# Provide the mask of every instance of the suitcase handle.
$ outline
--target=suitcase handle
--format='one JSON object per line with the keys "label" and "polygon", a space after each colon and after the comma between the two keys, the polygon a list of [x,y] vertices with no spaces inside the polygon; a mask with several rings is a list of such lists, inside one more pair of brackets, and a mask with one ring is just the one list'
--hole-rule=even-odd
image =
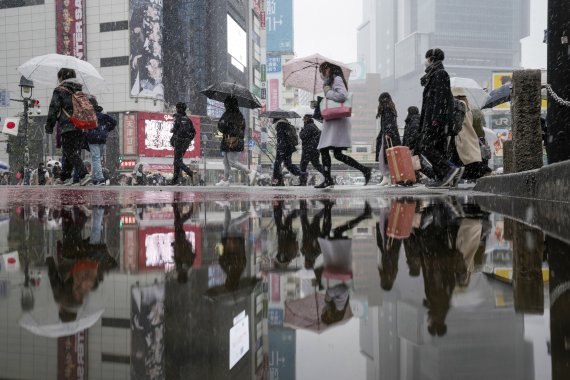
{"label": "suitcase handle", "polygon": [[388,148],[392,148],[394,147],[393,144],[391,137],[387,135],[385,135],[385,137]]}

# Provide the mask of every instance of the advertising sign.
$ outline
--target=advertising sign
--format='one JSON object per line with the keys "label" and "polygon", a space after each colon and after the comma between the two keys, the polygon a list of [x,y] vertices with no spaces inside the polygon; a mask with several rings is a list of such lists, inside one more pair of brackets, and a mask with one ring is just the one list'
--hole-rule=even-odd
{"label": "advertising sign", "polygon": [[[492,78],[492,89],[494,90],[504,85],[512,83],[512,78],[513,72],[496,72],[498,73],[493,73]],[[499,110],[510,110],[510,101],[497,106],[492,109]],[[547,100],[543,99],[541,102],[541,108],[543,111],[547,110]],[[543,75],[543,82],[544,84],[546,74],[543,70],[542,77]]]}
{"label": "advertising sign", "polygon": [[123,232],[123,242],[124,258],[123,262],[124,270],[128,272],[137,272],[137,252],[137,248],[136,229],[125,229]]}
{"label": "advertising sign", "polygon": [[294,49],[293,38],[293,0],[267,0],[266,7],[267,41],[267,51],[287,53],[292,53]]}
{"label": "advertising sign", "polygon": [[493,130],[498,129],[511,129],[512,127],[512,118],[510,114],[508,113],[496,113],[491,115],[491,127]]}
{"label": "advertising sign", "polygon": [[[142,228],[139,231],[139,244],[138,267],[139,271],[152,270],[164,270],[168,272],[174,269],[174,254],[173,243],[179,243],[176,239],[174,226],[170,227],[164,227]],[[193,267],[199,267],[201,264],[201,229],[197,226],[186,226],[185,224],[184,229],[186,240],[191,248],[194,255]]]}
{"label": "advertising sign", "polygon": [[[138,152],[140,156],[153,157],[174,157],[174,149],[170,143],[172,135],[171,129],[174,127],[174,117],[169,114],[147,113],[138,113]],[[200,158],[200,118],[196,116],[189,116],[193,124],[196,131],[195,137],[183,158]]]}
{"label": "advertising sign", "polygon": [[275,110],[279,108],[279,104],[280,98],[279,99],[280,84],[279,79],[271,79],[269,82],[270,97],[269,102],[269,110]]}
{"label": "advertising sign", "polygon": [[73,56],[79,59],[86,60],[86,37],[85,6],[86,0],[55,0],[56,12],[56,50],[58,54]]}
{"label": "advertising sign", "polygon": [[269,335],[269,378],[272,379],[295,379],[295,371],[296,335],[295,330],[289,329],[269,329]]}
{"label": "advertising sign", "polygon": [[130,17],[129,21],[130,43],[130,69],[131,89],[130,93],[131,97],[138,97],[164,100],[163,70],[163,61],[162,46],[163,38],[162,34],[163,26],[163,0],[130,0]]}
{"label": "advertising sign", "polygon": [[243,72],[247,66],[247,33],[228,13],[227,18],[227,51],[231,58],[231,64]]}
{"label": "advertising sign", "polygon": [[137,137],[136,114],[127,114],[123,116],[123,155],[137,155]]}
{"label": "advertising sign", "polygon": [[267,73],[280,73],[282,70],[281,56],[267,56]]}
{"label": "advertising sign", "polygon": [[87,371],[88,367],[88,330],[84,330],[73,335],[58,338],[58,379],[67,380],[79,380],[88,379],[88,375]]}

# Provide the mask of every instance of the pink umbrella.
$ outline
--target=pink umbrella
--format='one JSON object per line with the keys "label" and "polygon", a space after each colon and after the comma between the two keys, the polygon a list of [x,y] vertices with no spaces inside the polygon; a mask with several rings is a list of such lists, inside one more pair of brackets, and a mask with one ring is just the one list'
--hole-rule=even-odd
{"label": "pink umbrella", "polygon": [[325,294],[315,293],[304,298],[295,300],[289,300],[285,302],[285,312],[284,323],[292,328],[303,329],[315,332],[320,333],[328,329],[345,323],[353,317],[350,305],[347,305],[343,318],[339,321],[328,325],[321,321],[321,314],[325,306]]}
{"label": "pink umbrella", "polygon": [[319,66],[324,62],[328,62],[339,66],[342,70],[346,80],[348,81],[351,71],[351,69],[345,64],[325,57],[319,54],[310,55],[310,56],[293,59],[283,65],[283,83],[284,85],[304,90],[316,94],[318,88],[320,92],[320,79],[318,71]]}

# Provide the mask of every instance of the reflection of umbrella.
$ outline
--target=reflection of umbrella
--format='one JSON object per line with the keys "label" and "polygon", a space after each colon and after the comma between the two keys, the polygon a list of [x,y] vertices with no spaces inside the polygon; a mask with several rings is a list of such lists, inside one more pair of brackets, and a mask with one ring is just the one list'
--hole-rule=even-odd
{"label": "reflection of umbrella", "polygon": [[470,78],[453,77],[449,79],[451,88],[460,87],[464,89],[466,93],[471,108],[475,108],[479,109],[486,103],[489,96],[485,90],[474,80]]}
{"label": "reflection of umbrella", "polygon": [[52,322],[44,323],[35,319],[31,313],[25,313],[20,320],[19,324],[22,327],[36,335],[45,337],[54,338],[73,335],[79,332],[87,329],[94,325],[100,318],[104,312],[104,309],[96,309],[98,310],[82,313],[81,310],[75,321],[63,323]]}
{"label": "reflection of umbrella", "polygon": [[315,293],[301,299],[285,301],[285,314],[284,323],[291,327],[305,329],[319,333],[323,332],[329,328],[345,323],[352,318],[353,315],[349,304],[347,307],[343,319],[336,323],[328,325],[321,321],[321,315],[322,311],[325,306],[325,294]]}
{"label": "reflection of umbrella", "polygon": [[39,84],[54,87],[58,85],[57,74],[61,68],[67,68],[72,69],[76,72],[77,78],[85,87],[86,92],[105,85],[105,80],[100,74],[90,63],[71,56],[55,54],[46,54],[48,55],[39,56],[32,58],[18,67],[18,71],[27,79],[32,80],[35,84]]}
{"label": "reflection of umbrella", "polygon": [[268,111],[260,114],[259,117],[270,118],[270,119],[274,118],[285,119],[296,118],[300,118],[301,116],[297,113],[293,111],[287,111],[279,109],[276,110],[270,111]]}
{"label": "reflection of umbrella", "polygon": [[511,99],[512,87],[511,89],[512,83],[508,83],[504,85],[497,88],[489,93],[489,98],[482,108],[483,109],[496,107],[497,106],[510,101]]}
{"label": "reflection of umbrella", "polygon": [[283,82],[284,86],[288,86],[308,91],[314,94],[317,93],[317,88],[321,91],[318,82],[320,79],[318,72],[318,68],[322,63],[327,62],[340,66],[346,79],[348,82],[351,70],[348,66],[340,62],[329,59],[319,54],[315,54],[313,55],[294,59],[288,62],[283,65]]}
{"label": "reflection of umbrella", "polygon": [[239,106],[250,109],[261,108],[261,105],[258,99],[247,89],[239,84],[226,82],[222,82],[210,86],[200,92],[208,98],[218,101],[223,102],[230,96],[237,98]]}

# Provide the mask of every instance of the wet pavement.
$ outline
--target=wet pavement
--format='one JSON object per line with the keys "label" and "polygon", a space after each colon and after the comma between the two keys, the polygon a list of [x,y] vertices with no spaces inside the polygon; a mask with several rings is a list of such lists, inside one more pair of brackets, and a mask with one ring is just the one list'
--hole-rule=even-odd
{"label": "wet pavement", "polygon": [[532,223],[528,210],[513,219],[499,213],[523,206],[505,198],[480,198],[470,192],[359,188],[345,186],[326,192],[309,189],[212,188],[192,189],[119,189],[5,188],[0,191],[0,378],[15,379],[552,379],[570,379],[570,249],[562,232],[549,225],[545,232]]}

